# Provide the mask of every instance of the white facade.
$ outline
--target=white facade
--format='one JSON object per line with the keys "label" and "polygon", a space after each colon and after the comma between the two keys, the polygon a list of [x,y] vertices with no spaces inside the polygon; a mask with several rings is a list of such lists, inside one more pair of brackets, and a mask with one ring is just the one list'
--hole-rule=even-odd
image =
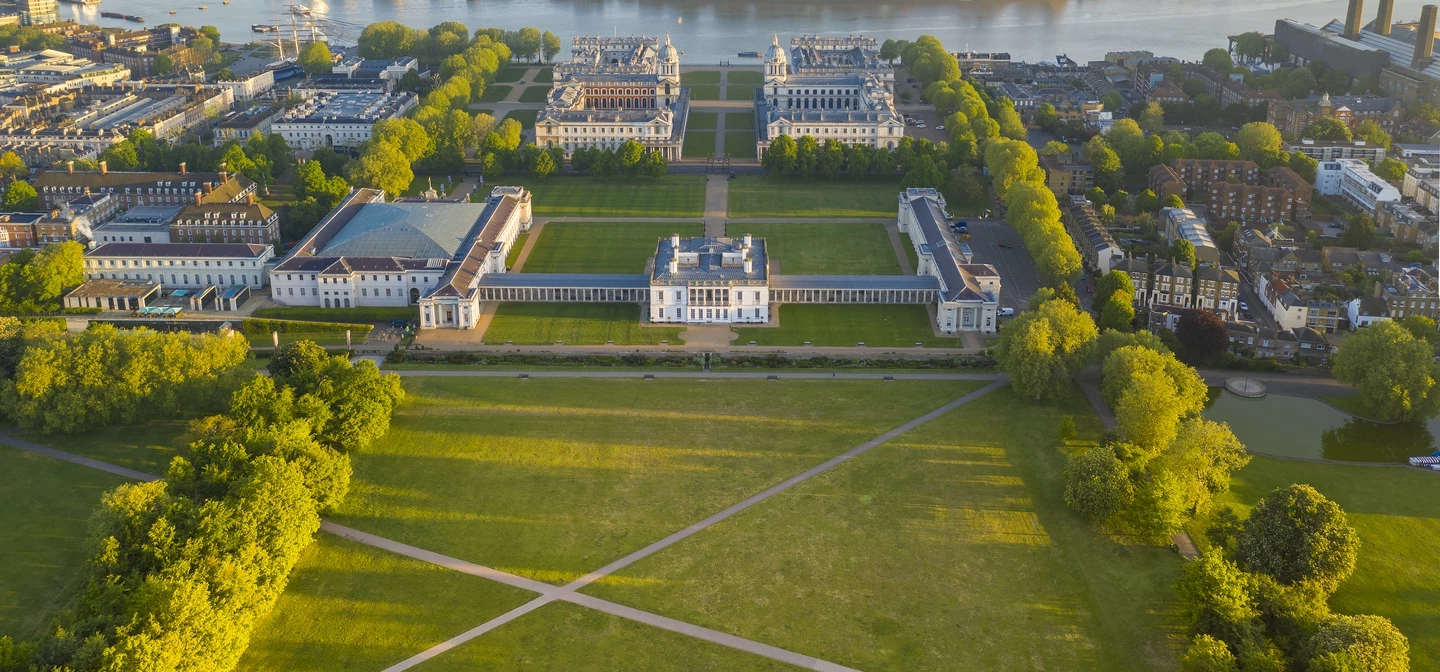
{"label": "white facade", "polygon": [[207,84],[208,87],[217,88],[227,88],[232,91],[233,99],[237,101],[245,101],[253,99],[264,93],[273,89],[275,85],[274,71],[266,69],[257,72],[246,78],[226,81],[217,80]]}
{"label": "white facade", "polygon": [[263,287],[266,280],[265,265],[274,256],[272,247],[264,245],[229,244],[105,243],[85,254],[85,279],[90,280],[102,279],[154,281],[171,288],[203,288],[211,286],[246,286],[256,290]]}
{"label": "white facade", "polygon": [[347,266],[341,266],[316,272],[288,272],[274,271],[270,272],[271,298],[278,303],[289,306],[304,306],[346,308],[351,307],[400,307],[417,304],[419,298],[437,285],[444,271],[443,267],[411,269],[396,265],[387,272],[361,272]]}
{"label": "white facade", "polygon": [[847,145],[866,145],[879,148],[895,148],[904,134],[904,121],[895,109],[890,82],[868,71],[834,72],[823,74],[794,74],[790,64],[790,58],[780,44],[777,35],[766,53],[764,86],[755,103],[765,129],[757,141],[757,157],[763,158],[764,152],[775,139],[783,135],[798,137],[809,135],[821,143],[833,139]]}
{"label": "white facade", "polygon": [[915,247],[919,264],[917,275],[930,275],[937,279],[940,290],[937,297],[936,328],[945,333],[964,331],[997,333],[1001,277],[993,266],[986,264],[970,264],[956,251],[960,246],[949,229],[945,198],[936,189],[912,189],[900,193],[898,223],[899,232],[906,233]]}
{"label": "white facade", "polygon": [[770,315],[770,295],[765,240],[747,235],[740,239],[720,238],[681,238],[674,234],[670,239],[659,241],[650,282],[650,321],[656,323],[710,324],[766,323]]}
{"label": "white facade", "polygon": [[1306,326],[1308,318],[1308,306],[1297,298],[1292,290],[1281,281],[1277,281],[1267,274],[1259,274],[1256,292],[1277,323],[1278,328],[1288,331]]}
{"label": "white facade", "polygon": [[374,124],[382,120],[403,116],[418,105],[418,99],[412,92],[395,95],[369,92],[321,94],[271,122],[271,132],[281,135],[295,150],[308,150],[323,147],[357,147],[370,139]]}
{"label": "white facade", "polygon": [[1400,190],[1373,173],[1365,162],[1357,159],[1341,159],[1321,162],[1317,167],[1316,189],[1325,195],[1340,195],[1353,205],[1366,213],[1373,213],[1380,202],[1398,201],[1402,198]]}

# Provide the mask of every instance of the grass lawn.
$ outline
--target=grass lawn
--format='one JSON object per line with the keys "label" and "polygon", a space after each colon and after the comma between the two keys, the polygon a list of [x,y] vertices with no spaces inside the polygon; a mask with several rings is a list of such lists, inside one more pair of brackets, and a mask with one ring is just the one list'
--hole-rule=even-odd
{"label": "grass lawn", "polygon": [[899,187],[897,181],[827,181],[765,176],[740,176],[730,182],[728,215],[733,218],[790,217],[816,218],[821,217],[839,217],[892,218],[896,216]]}
{"label": "grass lawn", "polygon": [[720,86],[716,85],[689,85],[690,95],[690,99],[695,101],[720,100]]}
{"label": "grass lawn", "polygon": [[815,346],[851,347],[862,341],[869,347],[909,347],[918,342],[928,347],[964,347],[961,339],[935,338],[927,309],[921,305],[847,305],[787,304],[777,308],[780,327],[736,327],[739,337],[736,342],[743,344],[753,339],[758,345],[781,346],[799,346],[808,341]]}
{"label": "grass lawn", "polygon": [[645,327],[640,324],[641,313],[639,304],[583,303],[506,302],[499,305],[496,313],[483,338],[486,343],[499,345],[511,340],[518,345],[550,345],[559,340],[568,345],[603,345],[610,339],[617,345],[655,345],[666,339],[671,344],[684,343],[679,337],[682,327]]}
{"label": "grass lawn", "polygon": [[380,550],[328,534],[321,534],[300,558],[283,593],[272,612],[260,620],[238,668],[255,672],[320,672],[352,670],[381,670],[526,602],[533,597],[533,593]]}
{"label": "grass lawn", "polygon": [[491,103],[503,101],[511,92],[514,87],[509,85],[493,84],[486,88],[479,98],[474,102],[485,103]]}
{"label": "grass lawn", "polygon": [[545,670],[685,670],[692,672],[757,672],[801,669],[761,657],[564,602],[556,601],[413,668],[418,672],[449,672]]}
{"label": "grass lawn", "polygon": [[647,261],[654,253],[659,239],[678,232],[683,238],[703,235],[703,225],[698,223],[596,223],[552,222],[545,225],[524,266],[524,273],[643,273]]}
{"label": "grass lawn", "polygon": [[[514,118],[522,124],[522,129],[530,129],[534,127],[540,110],[512,110],[506,114],[505,118]],[[505,183],[509,184],[509,180]]]}
{"label": "grass lawn", "polygon": [[873,275],[900,274],[901,270],[883,225],[863,223],[796,223],[777,224],[732,224],[729,231],[731,236],[742,236],[746,233],[765,237],[772,272],[789,275]]}
{"label": "grass lawn", "polygon": [[370,307],[348,308],[296,307],[271,307],[258,309],[251,315],[256,318],[298,320],[337,323],[354,323],[358,324],[384,322],[396,319],[404,319],[413,320],[418,318],[418,307]]}
{"label": "grass lawn", "polygon": [[552,177],[546,180],[506,177],[503,182],[508,185],[520,184],[533,192],[534,214],[540,217],[580,216],[593,217],[703,217],[706,179],[702,176],[677,176],[657,178],[618,178],[607,180],[590,177]]}
{"label": "grass lawn", "polygon": [[749,85],[737,85],[731,84],[726,87],[726,100],[753,100],[754,92],[757,87]]}
{"label": "grass lawn", "polygon": [[[1377,614],[1390,618],[1409,640],[1413,672],[1440,672],[1440,592],[1435,591],[1435,569],[1440,563],[1440,477],[1419,470],[1397,467],[1370,467],[1310,463],[1254,455],[1250,464],[1234,475],[1230,491],[1217,497],[1217,506],[1233,505],[1243,517],[1258,500],[1275,489],[1295,483],[1309,484],[1346,510],[1349,523],[1357,529],[1362,543],[1355,570],[1332,597],[1330,605],[1337,612],[1351,614]],[[1203,520],[1192,525],[1192,538],[1204,547]]]}
{"label": "grass lawn", "polygon": [[899,234],[903,248],[912,270],[918,268],[918,254],[913,243],[908,234],[903,232]]}
{"label": "grass lawn", "polygon": [[1181,561],[1169,548],[1125,546],[1115,543],[1067,508],[1062,499],[1064,454],[1055,445],[1061,414],[1075,416],[1081,433],[1075,447],[1098,440],[1101,425],[1077,391],[1055,404],[1033,405],[1005,387],[641,562],[583,592],[865,670],[1159,670],[1175,668],[1177,652],[1169,639],[1171,586]]}
{"label": "grass lawn", "polygon": [[[293,332],[283,332],[278,334],[278,341],[281,346],[303,340],[308,340],[322,346],[346,346],[346,338],[344,333],[325,332],[321,333]],[[252,347],[274,347],[275,338],[270,334],[247,334],[246,336]],[[351,345],[358,343],[364,339],[364,334],[352,332]]]}
{"label": "grass lawn", "polygon": [[714,155],[716,136],[716,131],[687,131],[684,138],[682,149],[682,158],[708,158]]}
{"label": "grass lawn", "polygon": [[753,130],[755,127],[755,118],[753,113],[749,112],[731,112],[726,114],[725,128],[728,130]]}
{"label": "grass lawn", "polygon": [[[15,436],[40,444],[150,474],[163,475],[173,457],[179,454],[179,448],[184,445],[181,439],[187,429],[187,418],[110,427],[92,432],[63,435],[48,435],[20,430],[12,431]],[[255,360],[268,364],[268,360]]]}
{"label": "grass lawn", "polygon": [[410,186],[403,192],[403,196],[419,196],[432,186],[443,196],[447,195],[466,178],[462,175],[424,175],[416,174]]}
{"label": "grass lawn", "polygon": [[718,113],[710,112],[693,112],[688,116],[687,125],[687,134],[693,130],[716,130],[718,122]]}
{"label": "grass lawn", "polygon": [[511,83],[520,81],[529,68],[522,66],[511,66],[501,70],[496,75],[494,81],[504,83]]}
{"label": "grass lawn", "polygon": [[681,82],[682,86],[693,86],[699,84],[719,85],[721,79],[721,71],[688,71],[681,73]]}
{"label": "grass lawn", "polygon": [[506,268],[511,270],[518,259],[531,232],[526,231],[518,234],[507,256],[506,262]]}
{"label": "grass lawn", "polygon": [[519,98],[520,102],[531,103],[547,103],[548,95],[551,89],[550,85],[539,85],[537,86],[529,86],[522,92]]}
{"label": "grass lawn", "polygon": [[751,131],[741,131],[731,130],[726,132],[724,144],[725,153],[734,158],[754,159],[757,155],[755,134]]}
{"label": "grass lawn", "polygon": [[745,85],[758,86],[763,83],[763,72],[757,70],[753,71],[733,70],[729,70],[726,76],[727,83],[730,85],[745,84]]}
{"label": "grass lawn", "polygon": [[407,399],[396,412],[388,436],[353,456],[356,473],[349,498],[334,519],[359,529],[540,580],[563,583],[648,544],[964,394],[978,385],[972,381],[718,380],[406,378]]}
{"label": "grass lawn", "polygon": [[553,68],[542,68],[537,74],[533,80],[536,83],[553,83]]}
{"label": "grass lawn", "polygon": [[0,445],[0,523],[0,634],[24,640],[41,634],[79,586],[75,585],[80,579],[87,556],[85,545],[89,518],[99,504],[102,493],[127,481],[115,475]]}

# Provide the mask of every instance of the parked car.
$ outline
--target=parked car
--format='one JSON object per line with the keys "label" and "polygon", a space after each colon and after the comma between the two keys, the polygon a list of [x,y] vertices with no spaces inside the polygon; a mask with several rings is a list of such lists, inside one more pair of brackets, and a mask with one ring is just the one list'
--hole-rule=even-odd
{"label": "parked car", "polygon": [[1014,316],[1015,314],[1015,309],[1012,307],[999,308],[998,315],[1003,317]]}
{"label": "parked car", "polygon": [[1248,304],[1243,301],[1239,301],[1238,305],[1241,311],[1249,312]]}
{"label": "parked car", "polygon": [[999,248],[1007,249],[1011,249],[1011,245],[1005,242],[1000,242],[997,244]]}
{"label": "parked car", "polygon": [[408,320],[404,319],[394,319],[390,321],[390,326],[393,328],[402,330],[406,328],[408,324]]}
{"label": "parked car", "polygon": [[937,125],[937,130],[945,130],[945,127],[942,123],[941,125]]}
{"label": "parked car", "polygon": [[1092,286],[1087,285],[1085,288],[1086,293],[1089,294],[1094,294],[1094,287]]}

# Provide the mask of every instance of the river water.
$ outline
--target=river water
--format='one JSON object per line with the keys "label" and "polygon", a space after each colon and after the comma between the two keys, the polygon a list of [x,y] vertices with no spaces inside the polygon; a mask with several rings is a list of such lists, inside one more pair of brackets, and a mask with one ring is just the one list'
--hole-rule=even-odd
{"label": "river water", "polygon": [[[300,0],[311,4],[317,19],[336,43],[352,44],[365,24],[388,19],[423,28],[452,19],[471,26],[536,27],[557,33],[566,44],[574,34],[671,34],[687,65],[735,59],[738,51],[764,51],[775,31],[784,39],[799,33],[839,35],[861,32],[882,39],[912,39],[923,33],[937,35],[952,52],[967,47],[980,51],[1009,51],[1014,58],[1035,61],[1065,54],[1078,61],[1099,59],[1112,50],[1140,49],[1195,60],[1207,49],[1226,45],[1226,36],[1252,30],[1272,33],[1275,19],[1288,18],[1319,24],[1344,15],[1347,0],[911,0],[904,2],[837,0],[822,2],[792,0],[744,1],[656,0]],[[188,0],[103,0],[103,10],[143,16],[149,25],[173,21],[189,25],[216,25],[227,43],[253,40],[250,24],[275,22],[287,3],[283,0]],[[61,16],[104,25],[136,27],[134,23],[99,17],[99,9],[61,3]],[[1416,19],[1422,0],[1398,0],[1395,19]],[[1375,9],[1367,5],[1367,21]]]}

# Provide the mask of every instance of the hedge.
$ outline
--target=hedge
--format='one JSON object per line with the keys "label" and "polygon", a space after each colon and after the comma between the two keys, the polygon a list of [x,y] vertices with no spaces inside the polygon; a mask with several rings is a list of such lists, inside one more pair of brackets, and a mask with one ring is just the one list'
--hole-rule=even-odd
{"label": "hedge", "polygon": [[254,310],[253,317],[337,323],[373,323],[388,322],[395,319],[418,320],[418,309],[414,307],[367,307],[345,308],[295,307],[271,307]]}
{"label": "hedge", "polygon": [[[666,368],[671,367],[704,366],[704,355],[663,354],[577,355],[543,354],[488,354],[465,352],[418,352],[395,349],[385,359],[390,363],[425,363],[459,365],[530,366],[613,366]],[[797,368],[802,369],[947,369],[989,370],[995,366],[994,360],[986,356],[960,357],[902,357],[890,358],[792,357],[779,353],[763,355],[711,355],[710,362],[712,368],[761,369]]]}
{"label": "hedge", "polygon": [[286,333],[343,333],[348,330],[352,332],[353,337],[362,338],[373,329],[373,325],[367,324],[324,322],[314,322],[279,320],[270,320],[247,318],[242,323],[242,332],[248,335],[266,335],[273,332]]}

